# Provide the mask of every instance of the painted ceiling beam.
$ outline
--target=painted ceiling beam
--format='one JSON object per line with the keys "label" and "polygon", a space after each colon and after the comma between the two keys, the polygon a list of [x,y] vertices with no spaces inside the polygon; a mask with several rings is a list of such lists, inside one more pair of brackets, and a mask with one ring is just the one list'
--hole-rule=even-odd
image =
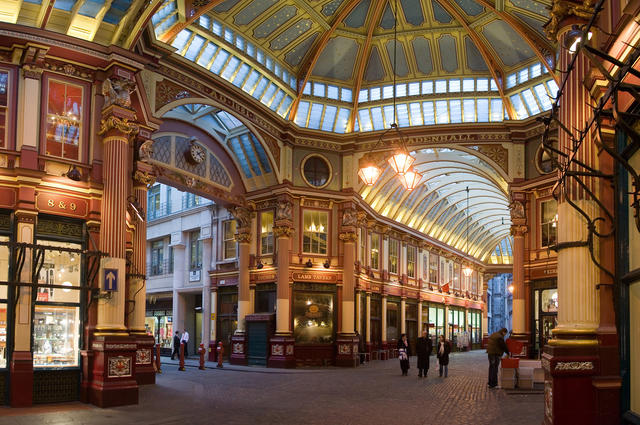
{"label": "painted ceiling beam", "polygon": [[324,32],[321,37],[310,50],[310,53],[305,57],[307,58],[303,63],[297,76],[299,86],[297,95],[291,107],[289,115],[289,120],[294,121],[302,95],[303,91],[320,56],[336,29],[353,9],[362,1],[360,0],[348,0],[346,5],[342,8],[333,22],[330,29]]}
{"label": "painted ceiling beam", "polygon": [[36,20],[36,26],[42,29],[45,29],[51,15],[55,1],[56,0],[43,0],[39,11]]}

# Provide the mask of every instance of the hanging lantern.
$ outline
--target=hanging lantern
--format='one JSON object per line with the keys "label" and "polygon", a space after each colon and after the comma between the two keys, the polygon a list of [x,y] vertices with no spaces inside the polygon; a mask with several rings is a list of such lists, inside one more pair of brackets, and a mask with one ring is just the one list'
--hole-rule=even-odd
{"label": "hanging lantern", "polygon": [[472,275],[473,271],[469,265],[466,265],[462,270],[465,277],[469,277]]}
{"label": "hanging lantern", "polygon": [[400,150],[390,157],[388,161],[391,166],[396,173],[401,176],[409,171],[411,166],[416,159],[405,150]]}
{"label": "hanging lantern", "polygon": [[359,176],[366,185],[371,186],[375,184],[381,174],[380,168],[376,166],[373,162],[367,162],[364,166],[359,169],[358,174]]}
{"label": "hanging lantern", "polygon": [[404,173],[399,176],[401,183],[406,190],[410,191],[414,189],[418,184],[422,178],[422,174],[412,170]]}

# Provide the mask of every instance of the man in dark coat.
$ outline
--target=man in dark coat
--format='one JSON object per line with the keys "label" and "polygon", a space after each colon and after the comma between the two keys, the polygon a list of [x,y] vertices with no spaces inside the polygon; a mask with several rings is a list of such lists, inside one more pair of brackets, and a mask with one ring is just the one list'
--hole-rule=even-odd
{"label": "man in dark coat", "polygon": [[179,333],[177,330],[173,338],[173,350],[171,356],[171,358],[173,361],[175,356],[179,356],[180,338]]}
{"label": "man in dark coat", "polygon": [[422,336],[417,339],[416,349],[417,353],[417,365],[419,373],[419,377],[427,377],[427,373],[429,368],[430,356],[432,349],[432,343],[426,331],[422,331]]}
{"label": "man in dark coat", "polygon": [[445,379],[448,375],[449,356],[451,349],[451,345],[449,341],[445,339],[444,335],[440,335],[436,351],[437,356],[439,365],[439,376],[442,377],[444,372]]}
{"label": "man in dark coat", "polygon": [[500,362],[500,360],[504,353],[510,354],[505,342],[504,337],[507,333],[507,328],[502,328],[502,329],[494,333],[489,336],[487,350],[489,362],[489,367],[488,388],[496,388],[498,384],[498,373]]}

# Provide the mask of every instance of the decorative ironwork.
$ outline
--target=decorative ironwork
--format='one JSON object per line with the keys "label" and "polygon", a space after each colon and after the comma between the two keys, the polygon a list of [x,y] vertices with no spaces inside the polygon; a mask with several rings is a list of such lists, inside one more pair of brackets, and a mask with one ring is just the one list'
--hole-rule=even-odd
{"label": "decorative ironwork", "polygon": [[36,233],[43,235],[62,237],[69,238],[82,239],[83,235],[83,228],[82,224],[54,220],[50,220],[39,218],[36,227]]}
{"label": "decorative ironwork", "polygon": [[33,394],[33,403],[52,403],[74,401],[79,400],[80,374],[80,370],[40,370],[34,371]]}

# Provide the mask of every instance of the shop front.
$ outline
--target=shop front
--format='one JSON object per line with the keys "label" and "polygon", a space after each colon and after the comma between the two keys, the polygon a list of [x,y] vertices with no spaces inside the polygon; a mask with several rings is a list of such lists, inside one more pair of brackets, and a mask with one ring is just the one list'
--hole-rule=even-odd
{"label": "shop front", "polygon": [[238,309],[238,292],[236,286],[230,286],[222,287],[217,288],[218,299],[217,304],[216,340],[223,342],[224,352],[224,358],[228,358],[231,352],[231,340],[237,328],[238,321],[237,317]]}
{"label": "shop front", "polygon": [[411,300],[407,299],[405,306],[405,333],[407,334],[407,338],[409,342],[412,353],[416,353],[416,345],[418,336],[418,306],[417,301],[412,299]]}
{"label": "shop front", "polygon": [[469,309],[467,314],[467,318],[469,337],[469,343],[472,349],[477,349],[481,348],[482,340],[482,330],[481,326],[482,320],[482,310]]}
{"label": "shop front", "polygon": [[9,276],[9,264],[10,266],[9,255],[10,251],[8,245],[11,226],[9,214],[0,214],[0,405],[7,403],[8,393],[8,375],[10,330],[8,309],[10,305],[9,298],[8,282]]}
{"label": "shop front", "polygon": [[558,298],[557,281],[554,279],[547,280],[533,281],[531,286],[533,293],[531,299],[533,304],[531,309],[532,313],[532,343],[531,356],[538,357],[541,349],[552,336],[551,331],[557,326]]}
{"label": "shop front", "polygon": [[333,364],[335,356],[335,346],[337,327],[336,286],[331,284],[295,282],[293,288],[293,334],[295,341],[295,349],[296,363],[302,365],[324,366]]}
{"label": "shop front", "polygon": [[388,296],[387,303],[387,341],[389,348],[394,349],[396,348],[398,340],[401,334],[401,301],[400,297]]}
{"label": "shop front", "polygon": [[445,335],[445,305],[436,303],[428,303],[428,325],[429,327],[428,332],[432,340],[434,349],[433,347],[434,353],[435,351],[436,343],[441,335]]}
{"label": "shop front", "polygon": [[449,307],[448,324],[448,333],[453,349],[463,350],[467,350],[466,326],[465,309],[460,307],[451,306]]}
{"label": "shop front", "polygon": [[173,326],[172,303],[171,295],[168,295],[169,298],[158,298],[158,295],[154,295],[152,300],[148,299],[146,305],[145,329],[147,334],[154,337],[156,344],[159,344],[162,356],[167,356],[171,355],[174,330]]}

